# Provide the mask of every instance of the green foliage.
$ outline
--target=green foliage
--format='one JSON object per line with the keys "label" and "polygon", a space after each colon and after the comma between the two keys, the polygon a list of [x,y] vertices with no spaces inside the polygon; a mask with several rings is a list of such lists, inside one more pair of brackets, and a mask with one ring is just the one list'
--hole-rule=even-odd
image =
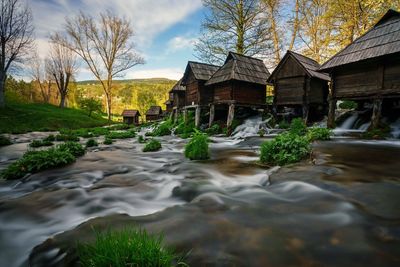
{"label": "green foliage", "polygon": [[155,139],[151,139],[150,141],[146,143],[145,147],[143,148],[143,152],[149,152],[156,151],[160,150],[162,146],[161,147],[161,143],[157,140]]}
{"label": "green foliage", "polygon": [[194,135],[187,145],[185,147],[185,157],[186,157],[192,160],[204,160],[209,158],[208,137],[207,135],[202,133],[198,131],[196,131]]}
{"label": "green foliage", "polygon": [[55,136],[55,140],[58,141],[66,141],[79,142],[79,137],[75,136],[75,135],[59,134]]}
{"label": "green foliage", "polygon": [[290,125],[287,121],[283,120],[279,122],[278,127],[280,129],[289,129]]}
{"label": "green foliage", "polygon": [[98,142],[97,141],[93,139],[89,139],[88,141],[87,139],[86,146],[87,147],[96,147],[98,146]]}
{"label": "green foliage", "polygon": [[353,101],[345,100],[339,104],[339,108],[342,109],[350,109],[352,110],[357,108],[357,103]]}
{"label": "green foliage", "polygon": [[106,138],[111,139],[125,139],[134,138],[136,135],[137,134],[133,131],[110,131],[106,136]]}
{"label": "green foliage", "polygon": [[264,129],[260,129],[258,132],[258,133],[260,137],[264,137],[264,136],[266,133]]}
{"label": "green foliage", "polygon": [[139,135],[138,138],[138,142],[141,143],[145,143],[146,142],[145,138],[141,135]]}
{"label": "green foliage", "polygon": [[103,107],[102,103],[100,100],[93,98],[83,98],[78,100],[78,104],[80,108],[88,112],[88,116],[91,117],[92,113],[95,112],[101,112]]}
{"label": "green foliage", "polygon": [[55,136],[51,134],[52,135],[50,135],[43,139],[43,141],[49,142],[53,142],[57,140],[56,139]]}
{"label": "green foliage", "polygon": [[169,118],[168,120],[161,122],[153,131],[151,135],[152,136],[163,136],[170,135],[173,127],[173,124],[171,120]]}
{"label": "green foliage", "polygon": [[79,143],[71,141],[67,142],[66,142],[57,146],[58,151],[59,150],[68,152],[74,156],[77,157],[83,156],[85,154],[85,150],[83,146]]}
{"label": "green foliage", "polygon": [[0,147],[3,146],[11,145],[12,143],[9,138],[6,137],[2,135],[0,135]]}
{"label": "green foliage", "polygon": [[363,133],[362,136],[363,139],[369,139],[380,140],[384,139],[388,136],[388,132],[384,129],[383,129],[377,128],[379,129],[371,129]]}
{"label": "green foliage", "polygon": [[111,145],[113,142],[113,140],[109,138],[105,138],[104,142],[102,143],[106,145]]}
{"label": "green foliage", "polygon": [[223,130],[220,126],[219,124],[214,124],[209,128],[204,131],[209,135],[214,135],[221,134]]}
{"label": "green foliage", "polygon": [[319,140],[330,140],[332,133],[332,131],[331,130],[326,128],[313,127],[308,129],[307,136],[308,140],[312,142],[312,141]]}
{"label": "green foliage", "polygon": [[30,147],[35,148],[47,146],[52,146],[53,144],[53,142],[46,140],[42,139],[44,140],[33,140],[29,145]]}
{"label": "green foliage", "polygon": [[110,130],[127,130],[131,128],[132,127],[127,124],[116,124],[109,127]]}
{"label": "green foliage", "polygon": [[300,135],[305,135],[307,132],[307,127],[303,120],[300,118],[297,118],[293,119],[290,125],[290,127],[289,132],[293,134]]}
{"label": "green foliage", "polygon": [[110,131],[110,129],[109,128],[101,127],[97,127],[93,128],[83,128],[74,130],[66,129],[62,129],[61,128],[60,133],[66,135],[81,137],[86,138],[96,137],[108,134]]}
{"label": "green foliage", "polygon": [[1,110],[0,115],[0,133],[23,133],[31,131],[57,131],[63,128],[74,129],[86,127],[91,127],[102,126],[108,124],[108,121],[96,115],[96,116],[89,117],[86,113],[80,110],[68,108],[61,109],[55,106],[48,104],[25,104],[8,102],[6,108]]}
{"label": "green foliage", "polygon": [[286,133],[279,135],[272,140],[264,142],[261,146],[261,152],[260,161],[263,163],[283,165],[297,162],[305,158],[310,154],[311,148],[309,142],[306,137],[297,135],[292,133]]}
{"label": "green foliage", "polygon": [[163,245],[163,237],[159,235],[154,235],[148,234],[145,230],[127,229],[117,231],[96,232],[96,240],[92,243],[78,243],[77,249],[80,265],[83,266],[110,267],[144,266],[165,267],[169,267],[179,265],[185,265],[172,250]]}
{"label": "green foliage", "polygon": [[70,152],[56,148],[52,148],[48,150],[36,151],[29,151],[24,154],[23,157],[10,165],[0,174],[0,178],[1,177],[8,180],[17,179],[24,177],[27,173],[35,173],[44,170],[64,166],[71,163],[75,161],[75,157]]}

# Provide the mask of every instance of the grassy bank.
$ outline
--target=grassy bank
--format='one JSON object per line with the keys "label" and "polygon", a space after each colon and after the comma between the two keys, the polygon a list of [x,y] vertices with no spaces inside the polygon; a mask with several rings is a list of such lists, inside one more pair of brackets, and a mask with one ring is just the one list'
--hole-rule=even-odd
{"label": "grassy bank", "polygon": [[73,129],[94,127],[106,125],[107,124],[107,120],[95,114],[89,117],[86,112],[81,110],[65,108],[66,109],[61,109],[56,106],[48,104],[31,104],[9,103],[6,108],[0,110],[0,133],[23,133],[33,131],[51,131],[58,130],[62,128]]}

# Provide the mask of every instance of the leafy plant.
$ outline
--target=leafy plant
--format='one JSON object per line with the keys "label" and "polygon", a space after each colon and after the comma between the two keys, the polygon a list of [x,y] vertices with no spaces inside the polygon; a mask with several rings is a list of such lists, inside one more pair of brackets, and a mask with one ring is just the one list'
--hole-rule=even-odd
{"label": "leafy plant", "polygon": [[82,156],[85,154],[85,150],[83,146],[79,143],[71,141],[67,142],[66,142],[57,146],[57,149],[71,153],[73,156],[78,157]]}
{"label": "leafy plant", "polygon": [[3,146],[11,145],[12,143],[9,138],[6,137],[2,135],[0,135],[0,147]]}
{"label": "leafy plant", "polygon": [[153,131],[151,135],[152,136],[163,136],[170,135],[173,127],[173,125],[171,120],[167,120],[165,121],[160,123]]}
{"label": "leafy plant", "polygon": [[384,129],[376,128],[378,129],[371,129],[363,133],[362,136],[363,139],[371,139],[380,140],[384,139],[388,136],[388,132]]}
{"label": "leafy plant", "polygon": [[84,98],[78,100],[78,104],[80,108],[88,112],[88,116],[91,117],[92,113],[95,112],[101,112],[103,107],[102,103],[100,100],[93,98]]}
{"label": "leafy plant", "polygon": [[260,161],[263,163],[275,164],[280,165],[284,165],[297,162],[305,158],[310,154],[311,148],[309,142],[306,137],[297,135],[292,133],[285,133],[279,135],[275,138],[273,140],[264,142],[261,146],[261,150]]}
{"label": "leafy plant", "polygon": [[35,148],[47,146],[52,146],[53,144],[53,142],[45,140],[33,140],[29,145],[30,147]]}
{"label": "leafy plant", "polygon": [[162,146],[161,147],[161,143],[157,140],[155,139],[151,139],[148,143],[147,142],[144,148],[143,147],[143,152],[151,152],[160,150]]}
{"label": "leafy plant", "polygon": [[260,137],[264,137],[264,136],[266,133],[264,129],[260,129],[258,132],[258,133]]}
{"label": "leafy plant", "polygon": [[77,142],[79,141],[79,137],[75,136],[75,135],[59,134],[55,136],[55,140],[58,141],[70,141]]}
{"label": "leafy plant", "polygon": [[312,142],[312,141],[319,140],[330,140],[332,133],[332,132],[330,129],[317,127],[313,127],[308,129],[307,136],[308,140]]}
{"label": "leafy plant", "polygon": [[97,141],[93,139],[89,139],[88,141],[87,139],[86,146],[87,147],[96,147],[98,146],[98,142]]}
{"label": "leafy plant", "polygon": [[113,139],[123,139],[134,138],[136,135],[137,134],[133,131],[110,131],[106,136],[106,138]]}
{"label": "leafy plant", "polygon": [[102,143],[106,145],[111,145],[113,142],[113,140],[109,138],[105,138],[104,142]]}
{"label": "leafy plant", "polygon": [[298,135],[305,135],[307,132],[307,127],[303,120],[300,118],[297,118],[293,119],[290,125],[290,130],[289,128],[290,133]]}
{"label": "leafy plant", "polygon": [[289,129],[290,125],[287,121],[283,120],[279,122],[278,127],[280,129]]}
{"label": "leafy plant", "polygon": [[356,102],[347,100],[345,100],[339,104],[339,108],[342,109],[356,109],[358,105],[357,104]]}
{"label": "leafy plant", "polygon": [[144,135],[139,135],[138,138],[138,142],[141,143],[145,143],[146,141],[144,137],[142,136]]}
{"label": "leafy plant", "polygon": [[148,234],[145,230],[127,229],[116,231],[107,231],[102,233],[96,231],[96,240],[92,243],[78,243],[77,248],[77,252],[81,266],[87,266],[106,267],[147,266],[168,267],[180,265],[185,265],[174,252],[174,251],[163,245],[163,236]]}
{"label": "leafy plant", "polygon": [[219,124],[214,124],[209,128],[204,131],[209,135],[216,135],[222,133],[222,129]]}
{"label": "leafy plant", "polygon": [[55,136],[51,134],[52,135],[50,135],[43,139],[43,141],[49,142],[53,142],[57,140],[56,139]]}
{"label": "leafy plant", "polygon": [[192,160],[204,160],[209,158],[209,157],[208,136],[196,130],[195,134],[189,142],[185,147],[185,157],[186,157]]}

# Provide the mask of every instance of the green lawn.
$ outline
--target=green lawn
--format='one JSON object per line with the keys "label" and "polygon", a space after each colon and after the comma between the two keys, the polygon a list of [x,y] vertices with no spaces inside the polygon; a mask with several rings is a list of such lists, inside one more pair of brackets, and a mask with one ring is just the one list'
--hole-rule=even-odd
{"label": "green lawn", "polygon": [[52,131],[59,130],[62,128],[73,129],[94,127],[107,125],[108,121],[104,118],[97,115],[88,116],[87,113],[81,110],[68,108],[60,109],[59,107],[48,104],[30,104],[8,103],[6,108],[0,110],[0,133],[23,133],[33,131]]}

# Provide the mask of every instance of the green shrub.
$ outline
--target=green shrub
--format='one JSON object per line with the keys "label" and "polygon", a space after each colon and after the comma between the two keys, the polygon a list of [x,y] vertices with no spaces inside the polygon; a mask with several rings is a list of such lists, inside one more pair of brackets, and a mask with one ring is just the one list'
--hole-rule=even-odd
{"label": "green shrub", "polygon": [[52,146],[53,144],[53,142],[45,140],[33,140],[29,145],[30,147],[35,148],[47,146]]}
{"label": "green shrub", "polygon": [[60,130],[60,133],[64,135],[81,137],[86,138],[96,137],[107,134],[111,131],[107,128],[101,127],[96,127],[94,128],[83,128],[74,130],[64,129]]}
{"label": "green shrub", "polygon": [[57,140],[56,139],[55,136],[51,134],[52,135],[50,135],[43,139],[43,141],[49,142],[53,142]]}
{"label": "green shrub", "polygon": [[260,129],[258,132],[258,133],[260,137],[264,137],[264,136],[266,133],[264,129]]}
{"label": "green shrub", "polygon": [[260,161],[263,163],[282,165],[293,163],[297,162],[305,158],[310,154],[311,148],[309,142],[306,137],[297,135],[292,133],[285,133],[279,135],[271,141],[264,142],[261,146],[261,152]]}
{"label": "green shrub", "polygon": [[279,122],[278,127],[280,129],[289,129],[290,125],[287,121],[283,120]]}
{"label": "green shrub", "polygon": [[192,160],[204,160],[209,158],[208,137],[206,134],[201,133],[197,130],[194,135],[187,145],[185,147],[185,157],[186,157]]}
{"label": "green shrub", "polygon": [[104,142],[102,143],[106,145],[111,145],[113,142],[113,140],[109,138],[105,138]]}
{"label": "green shrub", "polygon": [[6,137],[2,135],[0,135],[0,147],[3,146],[11,145],[12,143],[9,138]]}
{"label": "green shrub", "polygon": [[22,178],[29,173],[35,173],[44,170],[52,168],[64,166],[69,164],[75,161],[75,157],[70,152],[56,148],[52,148],[48,150],[36,151],[29,151],[24,154],[22,158],[8,166],[8,168],[3,171],[0,176],[5,179],[9,180]]}
{"label": "green shrub", "polygon": [[75,136],[75,135],[59,134],[55,136],[55,140],[58,141],[70,141],[77,142],[79,141],[79,137]]}
{"label": "green shrub", "polygon": [[106,136],[106,138],[113,139],[123,139],[134,138],[136,135],[137,134],[133,131],[111,131],[113,132],[109,132]]}
{"label": "green shrub", "polygon": [[307,136],[308,140],[312,142],[312,141],[319,140],[330,140],[332,133],[332,131],[331,130],[326,128],[313,127],[308,129]]}
{"label": "green shrub", "polygon": [[151,135],[154,136],[163,136],[170,135],[173,127],[172,121],[170,120],[166,120],[168,121],[161,122],[153,131]]}
{"label": "green shrub", "polygon": [[95,112],[101,112],[102,110],[103,104],[102,106],[102,101],[94,98],[82,98],[78,100],[78,104],[81,109],[86,111],[88,112],[88,116],[91,117],[92,113]]}
{"label": "green shrub", "polygon": [[141,143],[145,143],[146,141],[144,137],[142,136],[144,135],[139,135],[138,138],[138,142]]}
{"label": "green shrub", "polygon": [[77,248],[77,252],[79,259],[80,266],[112,267],[143,266],[166,267],[181,265],[186,266],[172,250],[163,245],[163,237],[159,235],[154,235],[148,234],[145,230],[127,229],[117,231],[96,232],[96,240],[92,243],[78,243]]}
{"label": "green shrub", "polygon": [[364,139],[369,139],[380,140],[384,139],[388,136],[388,132],[384,129],[381,129],[377,128],[379,129],[372,129],[367,131],[363,133],[361,137]]}
{"label": "green shrub", "polygon": [[209,128],[204,131],[209,135],[215,135],[220,134],[222,133],[222,129],[219,124],[214,124]]}
{"label": "green shrub", "polygon": [[293,119],[290,125],[290,130],[289,128],[290,133],[298,135],[305,135],[307,132],[307,127],[303,120],[300,118],[297,118]]}
{"label": "green shrub", "polygon": [[82,156],[85,154],[85,150],[83,146],[79,143],[71,141],[67,142],[66,142],[57,146],[57,149],[71,153],[73,156],[78,157]]}
{"label": "green shrub", "polygon": [[131,128],[128,124],[116,124],[111,126],[108,128],[111,130],[127,130]]}
{"label": "green shrub", "polygon": [[87,147],[96,147],[98,146],[98,142],[97,141],[93,139],[89,139],[88,141],[87,139],[86,146]]}
{"label": "green shrub", "polygon": [[345,100],[339,104],[339,108],[342,109],[356,109],[358,105],[357,104],[356,102],[347,100]]}
{"label": "green shrub", "polygon": [[144,148],[143,147],[143,152],[149,152],[156,151],[160,150],[162,146],[161,147],[161,143],[157,140],[155,139],[151,139],[148,143],[147,142]]}

